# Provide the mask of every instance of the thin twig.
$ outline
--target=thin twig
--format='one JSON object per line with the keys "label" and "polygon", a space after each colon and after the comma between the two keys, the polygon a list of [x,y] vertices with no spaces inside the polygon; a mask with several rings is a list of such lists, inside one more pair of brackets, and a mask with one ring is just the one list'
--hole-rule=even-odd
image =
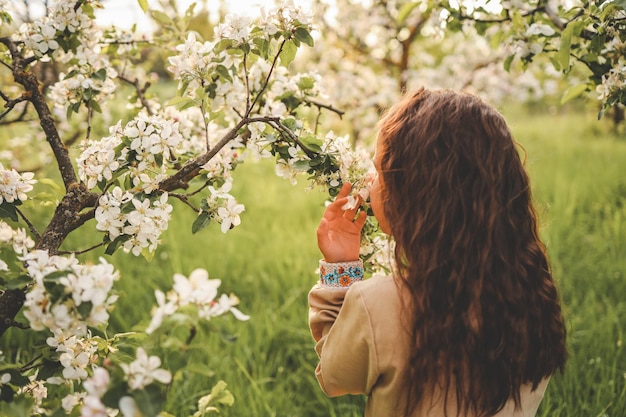
{"label": "thin twig", "polygon": [[6,102],[4,106],[6,110],[0,114],[0,120],[1,120],[8,114],[9,114],[18,103],[29,100],[30,98],[29,94],[25,93],[23,94],[19,97],[15,99],[11,99],[3,93],[1,93],[1,96],[5,101]]}
{"label": "thin twig", "polygon": [[2,320],[4,321],[4,325],[8,327],[15,327],[23,330],[31,328],[28,325],[18,322],[11,318],[6,317]]}
{"label": "thin twig", "polygon": [[275,68],[281,52],[287,40],[286,39],[282,41],[274,58],[263,85],[262,85],[261,89],[255,98],[249,109],[247,109],[246,114],[247,118],[256,104],[267,87],[272,74]]}
{"label": "thin twig", "polygon": [[251,89],[250,91],[249,77],[247,65],[247,53],[245,53],[243,58],[244,74],[246,89],[246,114],[249,114],[251,104],[250,101]]}
{"label": "thin twig", "polygon": [[306,147],[291,130],[286,127],[279,122],[270,122],[269,124],[279,131],[282,134],[286,136],[298,145],[310,159],[316,158],[317,154]]}
{"label": "thin twig", "polygon": [[192,204],[191,203],[188,198],[188,195],[193,195],[191,194],[186,195],[184,194],[174,193],[170,193],[167,195],[175,198],[179,200],[194,210],[196,213],[200,211],[201,210],[197,208]]}
{"label": "thin twig", "polygon": [[88,252],[103,246],[105,245],[104,241],[99,243],[85,249],[76,251],[59,251],[59,255],[80,255]]}
{"label": "thin twig", "polygon": [[345,111],[340,110],[330,105],[324,104],[313,100],[307,99],[303,100],[309,104],[314,105],[320,109],[325,109],[333,112],[339,115],[341,119],[345,113]]}
{"label": "thin twig", "polygon": [[118,79],[129,84],[134,87],[137,93],[137,96],[141,103],[144,108],[145,108],[149,115],[153,115],[154,114],[147,99],[146,100],[145,94],[147,90],[151,84],[147,81],[142,88],[139,84],[139,79],[132,80],[122,75],[118,75]]}
{"label": "thin twig", "polygon": [[30,231],[36,238],[37,241],[41,238],[41,234],[38,231],[35,226],[23,213],[18,207],[15,207],[15,210],[27,225]]}
{"label": "thin twig", "polygon": [[24,372],[30,369],[32,369],[33,365],[40,359],[44,357],[42,356],[44,355],[40,354],[31,359],[30,361],[25,364],[24,364],[22,368],[20,368],[20,372]]}
{"label": "thin twig", "polygon": [[87,109],[87,124],[86,135],[85,139],[88,140],[90,137],[92,127],[91,124],[93,109],[89,104],[87,101],[86,105]]}

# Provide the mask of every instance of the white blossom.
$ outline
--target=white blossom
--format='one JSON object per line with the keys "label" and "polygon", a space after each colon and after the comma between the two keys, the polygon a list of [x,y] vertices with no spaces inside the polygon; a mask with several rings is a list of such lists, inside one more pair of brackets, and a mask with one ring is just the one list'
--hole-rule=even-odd
{"label": "white blossom", "polygon": [[104,368],[100,367],[96,367],[93,372],[92,376],[84,381],[83,385],[87,393],[97,397],[101,399],[109,388],[110,378],[108,371]]}
{"label": "white blossom", "polygon": [[210,279],[207,271],[203,269],[194,269],[188,278],[181,274],[175,274],[173,289],[166,294],[159,290],[155,291],[157,305],[152,310],[152,319],[146,333],[151,333],[159,327],[165,318],[172,315],[180,308],[190,305],[197,306],[199,317],[207,319],[230,312],[239,320],[249,320],[248,316],[234,307],[240,302],[237,297],[233,295],[227,296],[223,295],[216,301],[218,290],[222,280],[216,279]]}
{"label": "white blossom", "polygon": [[160,368],[161,362],[160,358],[156,356],[148,356],[144,349],[139,347],[136,352],[136,360],[128,364],[120,364],[128,380],[129,387],[133,390],[143,389],[144,388],[155,381],[165,384],[169,384],[171,381],[171,374],[169,371]]}
{"label": "white blossom", "polygon": [[15,169],[5,169],[3,165],[0,162],[0,205],[4,202],[13,203],[17,201],[26,201],[28,197],[26,193],[32,190],[34,185],[37,181],[33,179],[35,174],[31,172],[18,173]]}
{"label": "white blossom", "polygon": [[241,223],[240,216],[239,216],[245,209],[244,205],[237,203],[235,199],[231,198],[226,200],[226,204],[218,208],[217,212],[218,218],[221,223],[221,230],[224,234],[233,227],[237,226]]}
{"label": "white blossom", "polygon": [[85,393],[81,392],[76,392],[71,394],[66,395],[61,401],[61,405],[64,410],[68,414],[77,406],[82,402],[86,395]]}
{"label": "white blossom", "polygon": [[555,34],[554,28],[546,24],[536,23],[532,23],[528,28],[526,32],[526,36],[541,35],[549,37]]}

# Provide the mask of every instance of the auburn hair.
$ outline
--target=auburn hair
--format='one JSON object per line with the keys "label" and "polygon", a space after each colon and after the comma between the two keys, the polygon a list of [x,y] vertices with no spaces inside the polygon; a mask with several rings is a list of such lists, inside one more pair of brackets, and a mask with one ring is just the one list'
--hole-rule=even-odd
{"label": "auburn hair", "polygon": [[395,276],[410,295],[408,325],[412,344],[405,376],[407,416],[435,389],[456,401],[459,415],[491,416],[501,410],[510,398],[519,409],[521,385],[531,384],[534,390],[544,378],[564,368],[566,357],[566,332],[559,299],[543,244],[539,238],[536,212],[533,205],[528,177],[507,124],[499,112],[476,96],[447,90],[431,91],[423,88],[406,96],[386,113],[380,123],[379,138],[382,142],[381,169],[385,213],[394,242]]}

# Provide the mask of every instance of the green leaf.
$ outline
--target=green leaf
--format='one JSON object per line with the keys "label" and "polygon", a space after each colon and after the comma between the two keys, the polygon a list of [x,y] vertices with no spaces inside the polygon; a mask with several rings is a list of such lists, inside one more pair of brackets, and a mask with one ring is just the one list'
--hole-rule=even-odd
{"label": "green leaf", "polygon": [[174,25],[174,21],[173,20],[170,16],[165,13],[158,10],[151,10],[150,13],[152,17],[160,23],[164,25]]}
{"label": "green leaf", "polygon": [[155,252],[151,250],[147,247],[143,247],[145,248],[142,248],[141,255],[147,260],[145,261],[151,262],[154,257]]}
{"label": "green leaf", "polygon": [[60,374],[64,368],[60,362],[48,359],[44,359],[43,363],[41,367],[39,367],[39,371],[37,375],[38,380],[45,380],[51,377],[56,376]]}
{"label": "green leaf", "polygon": [[21,387],[26,385],[30,382],[28,378],[22,375],[20,371],[18,370],[16,366],[7,366],[0,369],[0,376],[8,373],[11,377],[9,382],[11,385]]}
{"label": "green leaf", "polygon": [[561,39],[560,46],[558,53],[558,61],[563,71],[567,71],[569,69],[570,55],[571,45],[574,26],[573,24],[568,24],[563,31],[561,35]]}
{"label": "green leaf", "polygon": [[0,206],[0,218],[8,218],[15,222],[18,222],[18,216],[16,208],[13,204],[7,202],[3,202]]}
{"label": "green leaf", "polygon": [[226,389],[227,384],[223,381],[220,380],[212,389],[209,395],[201,397],[198,401],[198,411],[192,417],[201,417],[211,412],[215,412],[219,413],[219,409],[215,405],[221,405],[232,406],[235,399],[231,392]]}
{"label": "green leaf", "polygon": [[194,221],[192,225],[192,234],[194,234],[207,227],[210,223],[211,219],[208,213],[204,211],[202,211]]}
{"label": "green leaf", "polygon": [[258,48],[259,54],[262,58],[267,60],[269,55],[269,52],[270,42],[265,39],[261,38],[256,38],[252,41]]}
{"label": "green leaf", "polygon": [[105,250],[105,254],[110,255],[112,255],[122,243],[129,239],[131,237],[128,235],[123,235],[119,236],[114,240],[108,244]]}
{"label": "green leaf", "polygon": [[[14,398],[12,398],[11,402],[0,401],[0,416],[30,416],[35,415],[33,408],[35,400],[32,396],[24,395],[18,395]],[[0,393],[0,398],[4,399],[4,395],[5,390],[3,389]],[[7,389],[6,392],[13,392]]]}
{"label": "green leaf", "polygon": [[298,27],[295,32],[295,38],[299,41],[306,44],[311,47],[315,46],[314,45],[314,40],[311,36],[308,30],[302,27]]}
{"label": "green leaf", "polygon": [[77,309],[80,314],[83,318],[88,318],[93,308],[93,306],[92,302],[82,302],[78,307]]}
{"label": "green leaf", "polygon": [[27,275],[21,274],[16,277],[9,280],[6,284],[6,288],[9,289],[18,289],[26,287],[26,285],[33,283],[33,279]]}
{"label": "green leaf", "polygon": [[217,53],[221,52],[226,49],[231,47],[232,46],[234,41],[231,39],[223,39],[216,43],[216,44],[213,49],[214,52]]}
{"label": "green leaf", "polygon": [[92,78],[103,81],[106,80],[107,75],[106,70],[105,68],[101,68],[101,69],[97,71],[93,74]]}
{"label": "green leaf", "polygon": [[402,25],[411,12],[418,6],[420,2],[410,2],[405,4],[404,4],[401,8],[398,13],[397,20],[398,25]]}
{"label": "green leaf", "polygon": [[511,54],[513,55],[509,55],[505,60],[503,64],[505,71],[509,72],[512,62],[515,57],[515,54]]}
{"label": "green leaf", "polygon": [[144,13],[148,11],[148,1],[146,0],[137,0],[139,5]]}
{"label": "green leaf", "polygon": [[298,49],[293,41],[291,40],[285,42],[279,56],[281,61],[281,64],[286,67],[294,60]]}
{"label": "green leaf", "polygon": [[217,65],[216,70],[217,73],[223,78],[230,82],[232,82],[232,78],[230,73],[227,68],[223,65],[219,64],[221,65]]}
{"label": "green leaf", "polygon": [[580,96],[582,94],[587,90],[587,84],[580,84],[575,86],[574,86],[567,89],[563,95],[561,99],[561,104],[564,104],[569,101],[575,98]]}
{"label": "green leaf", "polygon": [[315,84],[315,81],[313,77],[310,77],[304,76],[299,79],[298,84],[297,84],[300,90],[305,90],[313,88]]}
{"label": "green leaf", "polygon": [[304,160],[298,160],[294,162],[293,161],[292,167],[297,170],[302,171],[307,171],[311,168],[310,161]]}
{"label": "green leaf", "polygon": [[90,100],[89,103],[90,106],[95,112],[102,113],[102,110],[99,104],[94,100]]}
{"label": "green leaf", "polygon": [[194,99],[187,97],[175,97],[168,101],[166,105],[169,106],[174,106],[180,111],[199,105]]}

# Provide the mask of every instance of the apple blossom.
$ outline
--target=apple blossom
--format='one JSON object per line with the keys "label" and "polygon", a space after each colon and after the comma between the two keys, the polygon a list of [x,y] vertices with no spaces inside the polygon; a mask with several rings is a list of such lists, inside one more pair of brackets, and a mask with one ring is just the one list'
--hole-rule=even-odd
{"label": "apple blossom", "polygon": [[203,269],[194,269],[188,278],[181,274],[174,274],[174,284],[171,290],[166,294],[159,290],[154,291],[158,303],[151,311],[152,318],[146,333],[151,333],[160,327],[165,319],[181,308],[190,305],[197,307],[199,318],[209,319],[230,312],[239,320],[248,320],[249,317],[234,307],[240,303],[235,295],[228,296],[223,293],[216,302],[218,290],[222,280],[216,279],[210,279],[207,271]]}
{"label": "apple blossom", "polygon": [[136,360],[135,360],[129,364],[121,364],[121,366],[128,379],[129,386],[131,390],[135,390],[142,389],[155,381],[165,384],[169,384],[171,381],[171,375],[169,371],[160,368],[161,360],[156,356],[149,356],[141,346],[136,352]]}
{"label": "apple blossom", "polygon": [[11,203],[18,201],[26,201],[28,197],[26,193],[32,190],[34,185],[37,181],[33,179],[35,174],[31,172],[18,173],[15,169],[5,169],[3,165],[0,162],[0,205],[4,202]]}

